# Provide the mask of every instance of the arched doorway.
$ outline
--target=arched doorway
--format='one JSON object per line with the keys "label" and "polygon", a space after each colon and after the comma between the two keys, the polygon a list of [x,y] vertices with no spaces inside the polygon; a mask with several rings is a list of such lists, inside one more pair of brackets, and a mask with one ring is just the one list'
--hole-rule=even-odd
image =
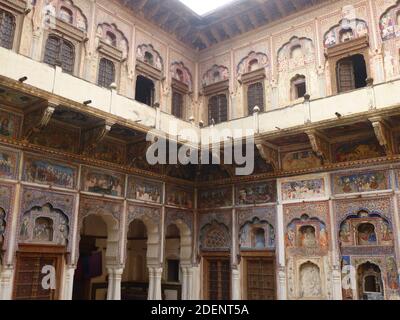
{"label": "arched doorway", "polygon": [[122,280],[123,280],[122,287],[122,300],[147,300],[148,296],[149,280],[149,274],[147,266],[147,246],[148,240],[147,229],[144,223],[140,220],[134,220],[129,225],[127,236],[127,245],[126,249],[127,251],[125,267]]}
{"label": "arched doorway", "polygon": [[74,275],[73,294],[73,300],[105,300],[118,299],[118,288],[114,288],[110,276],[113,277],[109,266],[113,266],[117,264],[119,236],[119,224],[112,216],[93,214],[83,218],[80,228],[79,257],[76,270]]}
{"label": "arched doorway", "polygon": [[366,262],[358,267],[357,271],[358,293],[360,300],[384,300],[384,292],[382,279],[381,270],[378,265],[368,262]]}
{"label": "arched doorway", "polygon": [[182,219],[178,219],[167,226],[165,244],[165,254],[163,295],[166,300],[188,300],[191,298],[192,276],[193,276],[191,267],[192,249],[192,235],[189,227]]}

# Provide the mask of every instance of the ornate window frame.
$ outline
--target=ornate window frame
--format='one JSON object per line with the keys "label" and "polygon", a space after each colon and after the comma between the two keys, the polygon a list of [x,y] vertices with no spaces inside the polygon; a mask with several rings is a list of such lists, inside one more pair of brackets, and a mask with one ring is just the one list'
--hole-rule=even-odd
{"label": "ornate window frame", "polygon": [[15,22],[13,41],[12,46],[10,50],[18,51],[21,39],[22,33],[22,27],[25,15],[29,12],[26,1],[22,0],[5,0],[0,3],[0,9],[4,10],[14,16]]}

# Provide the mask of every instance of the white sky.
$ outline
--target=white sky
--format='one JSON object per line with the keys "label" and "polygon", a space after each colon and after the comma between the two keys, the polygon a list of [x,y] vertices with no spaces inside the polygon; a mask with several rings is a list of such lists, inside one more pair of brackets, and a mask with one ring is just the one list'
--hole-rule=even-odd
{"label": "white sky", "polygon": [[233,0],[179,0],[183,3],[190,8],[195,12],[200,15],[205,15],[203,14],[207,13],[232,1]]}

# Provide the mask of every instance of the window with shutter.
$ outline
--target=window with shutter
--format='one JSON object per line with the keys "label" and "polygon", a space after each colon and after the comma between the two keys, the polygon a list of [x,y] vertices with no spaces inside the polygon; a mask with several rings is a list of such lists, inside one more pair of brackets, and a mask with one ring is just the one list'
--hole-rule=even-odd
{"label": "window with shutter", "polygon": [[211,97],[209,100],[209,118],[208,122],[210,125],[213,121],[216,124],[227,121],[228,117],[228,113],[227,98],[225,94],[219,94],[221,95],[216,95]]}
{"label": "window with shutter", "polygon": [[16,24],[15,21],[15,17],[10,13],[6,11],[0,9],[0,46],[8,49],[12,49]]}
{"label": "window with shutter", "polygon": [[115,67],[113,62],[103,57],[100,61],[99,65],[98,84],[100,86],[108,88],[114,81],[115,83]]}
{"label": "window with shutter", "polygon": [[50,35],[47,40],[45,49],[44,62],[50,65],[55,66],[60,66],[65,72],[73,74],[75,58],[74,48],[73,44],[66,40],[54,35]]}
{"label": "window with shutter", "polygon": [[251,115],[253,114],[254,107],[257,106],[260,108],[260,111],[264,111],[264,99],[263,86],[261,82],[257,82],[248,86],[247,94],[248,106],[248,114]]}
{"label": "window with shutter", "polygon": [[213,258],[206,258],[206,265],[205,284],[206,288],[205,293],[205,298],[208,300],[231,300],[231,281],[230,277],[231,271],[229,258],[219,257]]}
{"label": "window with shutter", "polygon": [[367,78],[367,70],[365,61],[364,56],[360,54],[357,54],[350,57],[339,60],[337,64],[337,71],[336,69],[338,93],[343,92],[365,87]]}
{"label": "window with shutter", "polygon": [[172,114],[176,117],[182,119],[183,117],[183,95],[177,92],[173,92],[172,101]]}
{"label": "window with shutter", "polygon": [[246,299],[251,300],[274,300],[276,297],[275,274],[274,262],[272,259],[255,257],[253,258],[246,258],[246,287],[247,295]]}

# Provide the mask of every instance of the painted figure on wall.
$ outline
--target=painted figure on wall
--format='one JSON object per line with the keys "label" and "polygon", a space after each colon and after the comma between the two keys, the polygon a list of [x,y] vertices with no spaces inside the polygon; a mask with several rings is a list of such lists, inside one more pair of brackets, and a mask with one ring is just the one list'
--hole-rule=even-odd
{"label": "painted figure on wall", "polygon": [[344,162],[360,160],[379,157],[384,156],[384,152],[377,142],[371,140],[371,141],[362,142],[356,143],[348,143],[343,145],[336,148],[335,157],[336,162]]}
{"label": "painted figure on wall", "polygon": [[193,200],[194,196],[192,192],[188,190],[181,188],[175,187],[171,187],[169,186],[166,191],[167,195],[167,201],[166,201],[168,205],[183,207],[191,209],[193,208]]}
{"label": "painted figure on wall", "polygon": [[294,247],[295,245],[296,234],[295,229],[295,225],[296,224],[292,223],[288,226],[286,236],[286,246],[289,247]]}
{"label": "painted figure on wall", "polygon": [[276,201],[276,190],[274,182],[264,182],[266,183],[249,184],[237,187],[236,190],[236,204],[241,205],[260,204],[265,203],[272,202]]}
{"label": "painted figure on wall", "polygon": [[351,257],[349,256],[343,256],[341,265],[342,269],[342,279],[346,279],[346,281],[342,281],[342,291],[343,299],[346,300],[353,300],[353,299],[352,281],[356,280],[349,276],[352,269],[351,262]]}
{"label": "painted figure on wall", "polygon": [[114,176],[98,171],[93,170],[85,172],[83,184],[84,190],[90,192],[103,194],[115,196],[123,196],[123,177]]}
{"label": "painted figure on wall", "polygon": [[338,24],[334,26],[325,33],[324,40],[324,44],[326,48],[355,39],[362,37],[368,34],[368,26],[366,22],[362,20],[353,18],[352,20],[346,19],[341,20]]}
{"label": "painted figure on wall", "polygon": [[317,244],[316,239],[316,231],[314,227],[312,226],[304,226],[300,228],[300,241],[299,245],[302,247],[311,248],[316,247]]}
{"label": "painted figure on wall", "polygon": [[15,178],[16,172],[16,168],[17,162],[16,164],[17,159],[17,155],[13,153],[5,151],[0,151],[0,177],[9,178]]}
{"label": "painted figure on wall", "polygon": [[117,142],[109,140],[105,141],[103,140],[102,142],[98,144],[91,154],[93,158],[110,162],[115,163],[121,164],[124,162],[125,158],[124,146],[121,144]]}
{"label": "painted figure on wall", "polygon": [[74,129],[65,127],[61,128],[53,123],[49,123],[49,124],[46,128],[32,136],[32,143],[38,145],[60,150],[68,152],[78,152],[79,135],[78,131]]}
{"label": "painted figure on wall", "polygon": [[208,208],[227,207],[232,205],[232,191],[230,187],[226,188],[222,188],[209,190],[201,190],[199,193],[199,204],[200,208]]}
{"label": "painted figure on wall", "polygon": [[350,193],[365,192],[379,190],[385,190],[389,189],[389,181],[387,173],[383,171],[376,171],[378,172],[357,173],[349,175],[338,175],[334,176],[334,192],[339,194],[342,193]]}
{"label": "painted figure on wall", "polygon": [[138,200],[152,202],[161,203],[162,199],[161,200],[162,190],[162,184],[146,180],[130,177],[129,186],[129,197]]}
{"label": "painted figure on wall", "polygon": [[284,155],[282,162],[282,169],[286,171],[297,170],[307,169],[314,168],[321,166],[321,160],[315,155],[313,151],[309,150],[305,151],[297,152],[292,152]]}
{"label": "painted figure on wall", "polygon": [[351,240],[350,235],[351,237],[350,230],[350,223],[347,219],[346,221],[344,221],[340,228],[339,237],[342,244],[347,244],[351,242]]}
{"label": "painted figure on wall", "polygon": [[358,244],[361,245],[375,245],[377,242],[377,238],[374,225],[370,223],[363,223],[359,225],[357,229],[358,233]]}
{"label": "painted figure on wall", "polygon": [[388,8],[381,17],[379,23],[379,25],[381,33],[382,40],[388,40],[394,38],[396,38],[400,36],[400,5],[399,3],[395,5]]}
{"label": "painted figure on wall", "polygon": [[30,159],[28,158],[25,163],[24,174],[24,179],[29,182],[40,183],[44,183],[54,185],[61,187],[70,188],[74,188],[75,182],[76,168],[71,167],[61,164],[57,164],[49,161],[43,160]]}
{"label": "painted figure on wall", "polygon": [[282,183],[282,196],[283,200],[307,199],[312,198],[316,198],[324,196],[325,190],[324,179],[316,179],[314,180],[307,180]]}
{"label": "painted figure on wall", "polygon": [[3,136],[13,138],[17,138],[20,125],[20,118],[17,116],[7,112],[0,111],[0,135]]}
{"label": "painted figure on wall", "polygon": [[386,263],[387,275],[388,287],[392,290],[399,290],[399,278],[397,270],[397,265],[395,259],[392,257],[388,257]]}

